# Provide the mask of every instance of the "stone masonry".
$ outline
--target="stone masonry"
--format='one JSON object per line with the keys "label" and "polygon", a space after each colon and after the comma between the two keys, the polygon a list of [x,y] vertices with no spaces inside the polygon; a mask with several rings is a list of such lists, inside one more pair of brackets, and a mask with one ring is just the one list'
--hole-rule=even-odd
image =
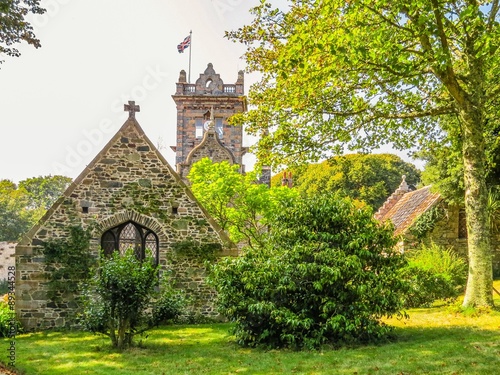
{"label": "stone masonry", "polygon": [[42,246],[45,241],[60,238],[67,238],[69,226],[80,226],[84,229],[93,228],[90,251],[96,258],[100,250],[105,232],[129,223],[140,226],[155,234],[158,244],[157,259],[162,271],[171,271],[175,286],[185,291],[194,302],[190,308],[192,313],[207,316],[216,316],[213,304],[213,290],[205,284],[206,270],[202,259],[175,252],[176,245],[196,242],[202,244],[215,244],[220,250],[215,256],[236,255],[236,250],[222,230],[199,204],[190,191],[144,133],[135,118],[135,113],[140,109],[132,102],[128,104],[129,118],[117,133],[50,209],[40,221],[21,241],[16,248],[17,267],[16,272],[16,311],[24,327],[29,330],[74,326],[75,313],[78,307],[73,296],[65,296],[64,302],[54,302],[47,298],[47,283],[51,269],[45,263]]}
{"label": "stone masonry", "polygon": [[[234,114],[246,111],[246,99],[244,95],[244,73],[240,71],[235,84],[225,84],[215,70],[210,62],[194,84],[187,82],[185,71],[181,71],[176,88],[176,93],[172,97],[177,107],[177,139],[176,146],[171,147],[176,153],[177,173],[185,180],[192,164],[204,157],[209,157],[215,162],[227,161],[231,163],[240,165],[243,173],[242,157],[247,152],[247,148],[243,146],[243,127],[229,125],[228,118]],[[212,118],[214,123],[214,131],[207,141],[205,136],[208,131],[208,124]]]}
{"label": "stone masonry", "polygon": [[15,251],[16,243],[10,242],[0,242],[0,281],[7,279],[8,275],[8,268],[14,266],[15,266]]}

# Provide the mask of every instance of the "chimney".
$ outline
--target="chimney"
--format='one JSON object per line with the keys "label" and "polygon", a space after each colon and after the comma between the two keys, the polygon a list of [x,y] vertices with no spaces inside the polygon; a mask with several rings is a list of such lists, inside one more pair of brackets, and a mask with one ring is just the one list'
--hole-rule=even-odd
{"label": "chimney", "polygon": [[291,172],[288,172],[288,176],[287,178],[287,173],[285,170],[282,180],[282,186],[288,186],[286,187],[291,188],[293,187],[293,183],[292,174]]}

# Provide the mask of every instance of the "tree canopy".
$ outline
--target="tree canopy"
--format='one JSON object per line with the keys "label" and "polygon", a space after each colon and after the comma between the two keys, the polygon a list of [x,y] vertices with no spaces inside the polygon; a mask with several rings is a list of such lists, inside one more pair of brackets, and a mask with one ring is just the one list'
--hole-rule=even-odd
{"label": "tree canopy", "polygon": [[[41,46],[39,39],[34,34],[32,25],[26,19],[29,14],[42,14],[46,11],[40,5],[40,0],[8,0],[0,2],[0,57],[2,53],[11,56],[20,56],[19,50],[12,46],[23,41],[37,48]],[[0,59],[0,64],[3,62]]]}
{"label": "tree canopy", "polygon": [[[349,198],[363,202],[376,211],[397,188],[400,184],[404,175],[408,184],[416,186],[420,179],[420,171],[413,165],[392,154],[348,154],[350,155],[337,156],[318,164],[313,164],[292,168],[293,186],[303,195],[310,195],[328,192],[332,194],[336,193]],[[280,185],[282,174],[278,174],[271,179],[274,186]]]}
{"label": "tree canopy", "polygon": [[238,165],[231,165],[227,162],[214,163],[207,157],[193,164],[188,177],[191,183],[191,189],[196,197],[223,229],[227,231],[232,241],[236,243],[241,243],[251,247],[262,244],[263,234],[267,232],[267,226],[270,216],[285,203],[296,198],[298,194],[297,190],[280,187],[275,187],[271,189],[266,185],[257,183],[257,176],[255,172],[250,172],[245,175],[240,174]]}
{"label": "tree canopy", "polygon": [[68,177],[60,176],[40,176],[20,181],[18,185],[9,180],[0,180],[0,241],[16,241],[36,223],[64,191],[72,180]]}
{"label": "tree canopy", "polygon": [[317,160],[350,149],[371,149],[390,142],[398,149],[425,148],[429,143],[451,145],[458,151],[463,163],[464,197],[468,227],[469,275],[464,306],[492,305],[492,262],[487,213],[487,194],[485,174],[487,162],[486,134],[498,118],[498,98],[500,76],[496,73],[499,62],[500,29],[498,21],[499,1],[442,1],[362,0],[356,1],[334,0],[289,0],[281,10],[262,0],[260,5],[253,9],[254,19],[250,24],[227,34],[230,38],[247,44],[246,58],[249,70],[261,72],[263,78],[250,89],[250,111],[235,118],[235,122],[246,123],[249,132],[260,136],[256,153],[261,163],[275,165]]}

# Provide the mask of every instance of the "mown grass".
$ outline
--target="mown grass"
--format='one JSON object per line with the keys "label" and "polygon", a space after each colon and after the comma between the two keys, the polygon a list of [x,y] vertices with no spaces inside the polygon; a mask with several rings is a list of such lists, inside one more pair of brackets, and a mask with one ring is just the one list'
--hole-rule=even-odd
{"label": "mown grass", "polygon": [[[386,344],[338,349],[325,348],[319,351],[304,351],[300,352],[241,348],[234,342],[234,338],[228,332],[230,326],[226,324],[216,324],[162,327],[152,331],[139,347],[121,352],[110,349],[107,338],[80,332],[45,332],[21,335],[16,338],[16,368],[23,374],[134,374],[312,374],[479,374],[500,374],[500,310],[495,310],[490,313],[476,317],[457,314],[447,307],[409,310],[410,320],[388,319],[387,323],[395,326],[395,340]],[[2,352],[7,353],[7,340],[2,343],[5,348]],[[500,306],[500,297],[496,296],[496,305]],[[500,290],[500,281],[496,281],[496,289]]]}

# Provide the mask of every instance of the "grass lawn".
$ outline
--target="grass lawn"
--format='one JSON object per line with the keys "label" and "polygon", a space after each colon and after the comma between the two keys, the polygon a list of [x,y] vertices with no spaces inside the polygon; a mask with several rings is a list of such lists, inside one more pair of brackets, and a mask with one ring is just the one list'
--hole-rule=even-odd
{"label": "grass lawn", "polygon": [[[388,323],[395,326],[396,341],[382,345],[303,352],[249,349],[239,347],[228,333],[229,324],[218,324],[164,327],[151,331],[141,347],[119,352],[110,349],[107,338],[80,332],[46,332],[21,335],[16,338],[16,369],[22,374],[72,375],[87,374],[253,374],[415,374],[500,374],[500,309],[478,317],[468,317],[451,313],[445,306],[426,309],[414,309],[409,311],[410,319],[405,321],[390,319]],[[3,340],[0,344],[4,346],[2,362],[7,362],[8,340]],[[500,307],[500,295],[495,298],[496,305]],[[495,288],[500,291],[500,281],[495,281]]]}

